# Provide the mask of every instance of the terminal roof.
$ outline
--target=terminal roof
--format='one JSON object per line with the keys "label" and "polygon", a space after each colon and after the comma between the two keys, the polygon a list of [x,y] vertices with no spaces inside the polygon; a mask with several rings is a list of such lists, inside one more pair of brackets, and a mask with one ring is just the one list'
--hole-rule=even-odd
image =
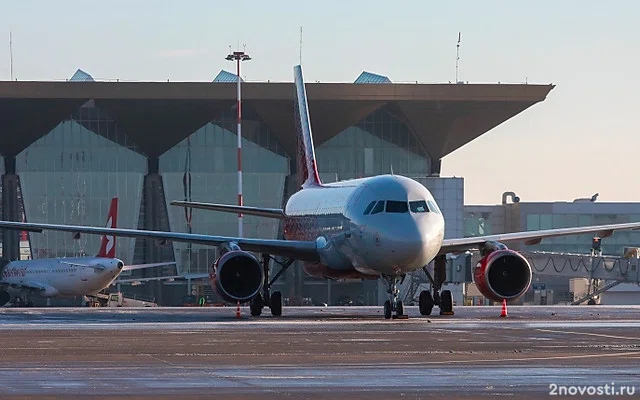
{"label": "terminal roof", "polygon": [[[48,132],[89,100],[97,107],[105,110],[148,157],[157,157],[210,121],[214,120],[236,104],[236,84],[219,82],[121,82],[75,81],[64,82],[0,81],[0,134],[5,139],[0,142],[0,154],[15,155]],[[438,160],[545,98],[554,85],[510,84],[446,84],[306,83],[313,132],[316,145],[320,145],[377,109],[384,108],[408,125],[434,160]],[[242,85],[243,108],[252,109],[270,129],[290,156],[295,157],[295,136],[293,107],[294,83],[249,82]]]}

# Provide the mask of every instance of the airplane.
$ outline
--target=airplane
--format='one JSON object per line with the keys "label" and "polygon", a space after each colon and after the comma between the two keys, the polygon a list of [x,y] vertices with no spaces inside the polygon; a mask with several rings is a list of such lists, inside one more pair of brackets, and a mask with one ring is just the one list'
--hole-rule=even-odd
{"label": "airplane", "polygon": [[[384,319],[406,315],[397,286],[408,273],[423,269],[432,281],[431,291],[421,291],[419,299],[419,310],[421,315],[430,315],[437,304],[441,315],[453,315],[453,299],[450,291],[441,289],[446,277],[446,255],[478,249],[482,258],[472,269],[473,280],[482,294],[493,301],[512,301],[521,297],[531,285],[532,271],[528,261],[519,253],[507,247],[508,243],[536,244],[547,238],[596,232],[601,237],[610,236],[615,230],[640,229],[640,222],[543,230],[449,239],[444,238],[445,222],[441,211],[428,189],[415,180],[399,175],[389,174],[332,183],[322,183],[318,173],[302,67],[294,66],[296,130],[298,142],[298,161],[301,184],[298,191],[288,199],[284,209],[176,201],[171,204],[178,206],[280,219],[284,221],[284,239],[269,239],[234,237],[175,232],[0,221],[0,228],[40,232],[44,230],[65,231],[77,234],[98,234],[139,238],[153,238],[163,243],[170,241],[193,243],[219,247],[220,256],[211,267],[209,275],[213,287],[222,298],[232,303],[250,303],[251,315],[259,316],[266,305],[274,316],[282,315],[282,297],[279,291],[270,292],[273,284],[295,259],[301,261],[306,274],[332,279],[383,279],[387,285],[388,298],[384,304]],[[271,278],[269,265],[272,259],[282,268]],[[433,278],[425,267],[434,260]]]}
{"label": "airplane", "polygon": [[[32,260],[0,261],[0,306],[6,305],[13,299],[19,299],[28,306],[32,306],[32,302],[27,298],[31,295],[41,296],[46,298],[82,296],[91,297],[112,284],[120,275],[124,271],[160,265],[165,265],[169,263],[126,265],[120,260],[115,258],[116,240],[114,236],[103,235],[99,252],[93,257],[51,258]],[[110,205],[106,226],[112,228],[116,228],[118,203],[118,198],[112,198]]]}

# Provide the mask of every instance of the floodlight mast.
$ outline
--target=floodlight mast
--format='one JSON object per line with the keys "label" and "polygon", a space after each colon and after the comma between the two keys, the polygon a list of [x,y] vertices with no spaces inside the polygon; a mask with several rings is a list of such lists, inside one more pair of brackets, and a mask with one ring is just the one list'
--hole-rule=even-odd
{"label": "floodlight mast", "polygon": [[[242,61],[247,61],[251,60],[251,57],[243,51],[235,51],[226,56],[226,60],[236,62],[237,78],[237,155],[238,177],[238,205],[243,206],[243,193],[242,188],[243,184],[242,179],[242,138],[241,127],[242,123],[241,90],[240,66]],[[238,213],[238,237],[243,237],[243,217],[242,213]]]}

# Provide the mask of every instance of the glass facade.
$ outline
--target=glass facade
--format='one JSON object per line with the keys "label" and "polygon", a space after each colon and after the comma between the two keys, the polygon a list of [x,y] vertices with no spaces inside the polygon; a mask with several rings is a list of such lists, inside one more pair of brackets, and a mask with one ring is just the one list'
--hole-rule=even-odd
{"label": "glass facade", "polygon": [[[192,210],[191,217],[183,208],[168,205],[173,200],[185,200],[229,204],[237,204],[237,136],[235,132],[235,119],[232,114],[223,119],[207,124],[161,156],[159,166],[163,181],[171,231],[205,233],[226,236],[236,236],[238,232],[237,214],[197,210]],[[284,183],[289,171],[289,160],[275,138],[259,120],[244,120],[243,125],[243,196],[245,205],[276,208],[282,207]],[[179,273],[205,273],[216,258],[216,249],[208,246],[173,243]],[[245,237],[278,238],[279,220],[252,216],[243,216],[243,232]]]}
{"label": "glass facade", "polygon": [[384,109],[380,109],[370,114],[357,124],[346,129],[326,142],[316,147],[316,155],[319,172],[322,180],[328,182],[372,176],[391,172],[412,177],[429,175],[431,162],[427,153],[407,127],[391,113]]}
{"label": "glass facade", "polygon": [[[592,213],[578,214],[536,214],[525,214],[526,224],[526,230],[565,228],[575,226],[584,226],[636,222],[640,221],[640,214],[596,214]],[[546,239],[540,245],[530,246],[531,250],[560,252],[583,253],[588,253],[592,244],[593,233]],[[640,243],[640,231],[618,231],[612,236],[602,240],[602,248],[603,254],[616,255],[622,255],[625,247],[635,247]]]}
{"label": "glass facade", "polygon": [[[237,204],[237,152],[236,117],[232,110],[202,127],[158,157],[158,175],[148,174],[148,159],[125,132],[119,129],[116,121],[90,101],[71,116],[16,156],[16,172],[20,180],[19,195],[23,200],[26,221],[53,223],[104,226],[111,197],[119,197],[118,227],[146,229],[145,177],[158,180],[164,189],[158,204],[164,204],[166,211],[153,208],[162,225],[172,231],[234,236],[238,235],[237,214],[196,210],[189,211],[169,204],[173,199],[228,204]],[[431,160],[426,150],[404,123],[387,110],[379,109],[316,148],[319,171],[324,182],[364,177],[393,172],[415,178],[431,190],[446,219],[446,237],[460,236],[462,231],[463,181],[457,178],[445,179],[430,177]],[[243,196],[245,205],[275,208],[283,207],[283,198],[294,189],[290,157],[260,117],[247,107],[243,116]],[[86,234],[76,240],[67,232],[30,233],[24,243],[26,252],[36,258],[93,255],[99,250],[100,237]],[[209,246],[172,242],[165,250],[174,255],[179,275],[207,273],[217,257],[217,249]],[[280,220],[244,215],[243,222],[243,237],[281,238]],[[118,238],[116,255],[126,263],[154,262],[145,258],[149,253],[144,240]],[[310,293],[318,289],[316,280],[296,271],[294,279],[286,273],[281,282],[292,286],[286,293]],[[365,295],[376,299],[377,284],[372,283]],[[334,285],[334,294],[339,293],[339,285]],[[310,284],[305,290],[301,289],[305,281]]]}
{"label": "glass facade", "polygon": [[490,235],[493,233],[490,221],[488,221],[486,217],[482,215],[478,215],[474,213],[470,215],[466,215],[464,219],[464,233],[465,237],[473,237],[477,236]]}
{"label": "glass facade", "polygon": [[[113,125],[103,121],[82,120],[83,116],[99,118],[99,113],[82,108],[78,113],[79,120],[68,120],[61,123],[46,135],[21,152],[16,158],[16,171],[20,179],[20,188],[23,198],[26,221],[34,222],[104,226],[111,197],[119,197],[118,227],[136,228],[143,180],[147,165],[146,158],[134,151],[135,146],[126,143],[126,139],[122,134],[109,129]],[[70,234],[57,232],[30,233],[30,246],[34,258],[92,255],[97,253],[100,245],[100,236],[84,235],[74,240]],[[116,255],[126,263],[132,260],[134,239],[118,238]],[[100,135],[87,129],[85,124],[101,127]]]}

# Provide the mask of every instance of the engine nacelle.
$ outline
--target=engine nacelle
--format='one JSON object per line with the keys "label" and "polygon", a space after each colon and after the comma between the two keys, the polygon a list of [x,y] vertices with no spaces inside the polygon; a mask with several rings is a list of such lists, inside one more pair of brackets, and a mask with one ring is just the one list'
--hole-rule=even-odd
{"label": "engine nacelle", "polygon": [[227,301],[234,303],[239,301],[244,302],[249,300],[256,296],[262,288],[264,283],[264,272],[261,263],[250,253],[240,250],[234,250],[226,253],[217,260],[212,267],[211,276],[212,286],[221,297]]}
{"label": "engine nacelle", "polygon": [[502,246],[502,248],[491,252],[483,257],[476,265],[473,271],[473,280],[479,290],[484,296],[493,301],[512,300],[517,299],[526,293],[532,281],[532,271],[529,262],[519,253]]}

